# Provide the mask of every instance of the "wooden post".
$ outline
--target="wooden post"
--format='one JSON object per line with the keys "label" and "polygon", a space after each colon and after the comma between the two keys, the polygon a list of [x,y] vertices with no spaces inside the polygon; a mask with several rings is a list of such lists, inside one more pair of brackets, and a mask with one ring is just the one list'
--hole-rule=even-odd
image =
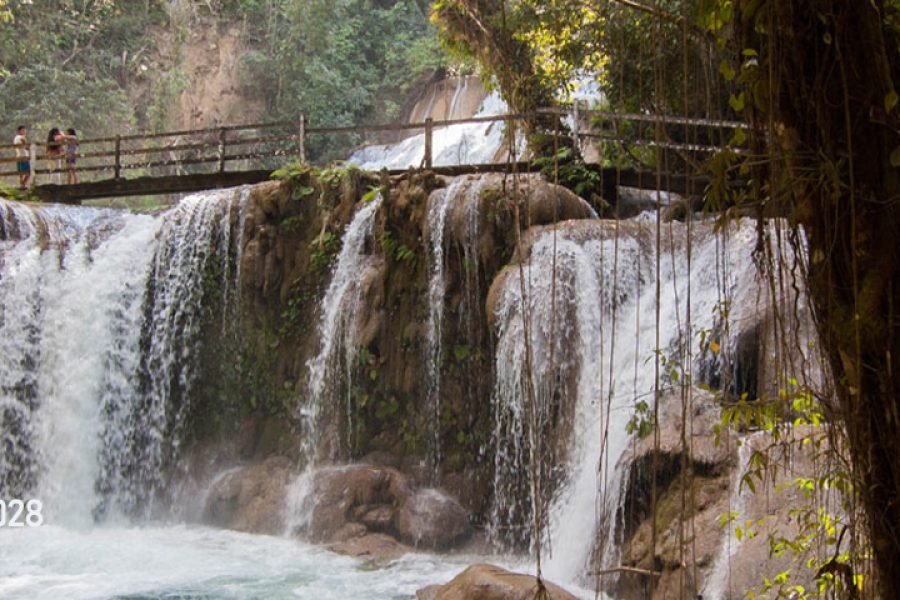
{"label": "wooden post", "polygon": [[114,179],[121,179],[121,135],[117,135],[115,143],[115,156],[114,175]]}
{"label": "wooden post", "polygon": [[305,148],[306,124],[306,119],[305,114],[300,114],[299,129],[298,141],[299,153],[299,158],[301,163],[306,163]]}
{"label": "wooden post", "polygon": [[219,130],[218,149],[218,173],[225,173],[225,159],[226,137],[226,130],[224,127]]}
{"label": "wooden post", "polygon": [[424,158],[425,168],[430,169],[432,168],[432,151],[433,129],[433,119],[429,116],[425,121],[425,154]]}
{"label": "wooden post", "polygon": [[32,142],[29,149],[29,154],[30,186],[33,187],[36,185],[36,163],[37,155],[36,144]]}

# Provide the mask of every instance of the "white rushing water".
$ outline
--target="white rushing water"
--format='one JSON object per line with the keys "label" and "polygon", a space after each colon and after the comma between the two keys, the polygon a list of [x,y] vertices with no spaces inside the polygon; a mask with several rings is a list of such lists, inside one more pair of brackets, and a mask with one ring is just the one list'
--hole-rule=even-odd
{"label": "white rushing water", "polygon": [[[504,123],[499,120],[494,122],[457,124],[434,129],[432,143],[433,166],[493,163],[504,146]],[[418,168],[423,164],[425,148],[425,134],[421,133],[407,138],[395,144],[365,146],[352,153],[347,162],[368,170]],[[505,114],[508,108],[497,92],[493,92],[485,98],[475,117],[487,117]],[[524,139],[517,140],[516,154],[521,155],[524,151]]]}
{"label": "white rushing water", "polygon": [[422,554],[409,555],[377,569],[361,560],[340,556],[293,539],[175,525],[166,527],[147,526],[139,528],[97,527],[87,532],[55,526],[4,531],[0,538],[0,596],[6,600],[90,600],[120,598],[159,600],[176,598],[246,600],[306,599],[311,600],[379,600],[414,597],[416,590],[432,583],[448,581],[474,557],[438,557]]}
{"label": "white rushing water", "polygon": [[[521,272],[508,273],[495,309],[499,339],[496,352],[495,429],[497,440],[495,498],[491,519],[493,538],[508,539],[516,524],[528,523],[536,508],[527,474],[539,457],[555,456],[564,464],[558,490],[541,498],[550,524],[543,542],[547,575],[569,581],[587,573],[592,549],[598,546],[604,564],[617,566],[615,514],[621,503],[623,470],[616,467],[629,443],[626,426],[640,400],[651,406],[656,382],[654,359],[657,346],[670,368],[683,369],[681,377],[692,372],[692,363],[701,353],[701,332],[713,330],[726,300],[742,302],[744,315],[755,311],[758,289],[751,253],[756,235],[752,223],[742,223],[716,235],[711,223],[695,224],[691,243],[692,265],[688,264],[687,233],[684,224],[665,224],[659,258],[653,249],[656,224],[652,217],[643,216],[628,222],[580,221],[547,229],[531,244],[530,255]],[[529,423],[542,432],[549,426],[572,429],[571,438],[564,442],[529,437]],[[523,342],[527,321],[535,404],[534,417],[528,417],[527,357]],[[550,474],[544,469],[541,484],[549,487]],[[530,531],[518,536],[519,542],[531,540]],[[659,274],[659,302],[657,298],[657,267]]]}
{"label": "white rushing water", "polygon": [[[30,233],[21,241],[5,242],[0,298],[2,310],[2,372],[0,378],[4,408],[4,439],[23,440],[22,446],[11,453],[10,459],[32,463],[24,472],[19,465],[5,465],[2,475],[6,493],[36,492],[48,509],[70,524],[84,525],[91,522],[91,512],[99,500],[94,485],[99,476],[104,397],[117,390],[132,394],[140,328],[138,320],[149,258],[157,227],[155,219],[107,211],[56,207],[33,210],[8,204],[5,209]],[[25,471],[32,485],[10,485],[13,480],[22,479]],[[21,421],[13,415],[20,410]]]}
{"label": "white rushing water", "polygon": [[464,265],[464,295],[459,317],[466,322],[460,324],[470,343],[475,344],[473,319],[477,308],[471,305],[480,301],[477,243],[479,232],[479,215],[481,195],[485,180],[481,178],[471,179],[459,177],[454,179],[448,187],[435,190],[429,197],[427,219],[427,245],[429,253],[428,321],[427,326],[427,392],[432,425],[432,433],[430,453],[433,466],[439,464],[441,459],[440,439],[441,391],[441,373],[443,349],[443,333],[447,283],[445,274],[449,242],[452,236],[448,229],[455,225],[451,221],[455,218],[462,221],[463,230],[460,241],[462,245]]}
{"label": "white rushing water", "polygon": [[[157,218],[88,208],[29,207],[0,201],[0,431],[0,498],[41,499],[43,526],[0,529],[0,598],[410,598],[419,587],[449,579],[474,558],[410,555],[380,568],[320,550],[288,537],[256,536],[160,521],[169,497],[161,473],[178,468],[183,425],[190,410],[205,306],[221,303],[221,332],[236,315],[247,190],[227,190],[191,196]],[[542,544],[546,576],[563,584],[583,578],[593,549],[601,550],[604,564],[618,565],[615,520],[623,486],[623,471],[617,468],[631,441],[625,429],[638,401],[652,402],[656,381],[654,357],[686,376],[695,368],[702,333],[715,330],[726,311],[732,320],[757,317],[760,291],[750,253],[757,238],[754,224],[739,222],[715,231],[711,223],[694,223],[690,244],[685,224],[661,225],[661,246],[655,246],[656,220],[646,215],[624,222],[592,220],[568,222],[533,233],[521,270],[507,269],[495,306],[494,466],[496,473],[488,534],[499,543],[520,548]],[[353,414],[349,396],[329,385],[352,374],[365,280],[378,258],[367,253],[381,196],[360,208],[346,230],[321,307],[319,354],[309,362],[306,451],[313,460],[323,405],[346,421]],[[440,367],[450,225],[471,270],[465,270],[465,299],[479,296],[477,262],[479,182],[460,178],[450,188],[432,196],[429,207],[428,373],[429,410],[440,415]],[[530,527],[535,509],[547,516],[543,539],[534,541]],[[302,504],[310,478],[299,476],[289,497]],[[475,308],[467,305],[458,312],[462,323]],[[541,474],[536,499],[531,471]],[[303,511],[295,505],[289,514],[301,520]],[[529,415],[529,385],[536,403]],[[351,421],[336,426],[352,432]]]}
{"label": "white rushing water", "polygon": [[[237,278],[246,191],[228,190],[190,196],[172,210],[158,217],[84,208],[30,207],[0,201],[2,228],[0,239],[0,419],[4,451],[0,456],[0,499],[42,499],[40,526],[0,527],[0,596],[6,600],[138,598],[271,599],[287,598],[344,599],[411,598],[421,586],[447,581],[478,557],[439,557],[415,553],[376,568],[363,561],[336,555],[291,538],[247,534],[147,519],[147,488],[157,490],[160,463],[177,460],[179,422],[188,408],[196,335],[206,286],[219,279],[224,318],[239,289]],[[334,286],[349,285],[340,266],[359,254],[378,203],[367,205],[343,241],[347,256],[336,269]],[[330,295],[336,304],[346,294],[335,289]],[[137,517],[132,526],[124,515]]]}
{"label": "white rushing water", "polygon": [[[312,458],[322,437],[319,418],[323,408],[334,407],[344,404],[347,437],[352,429],[352,408],[349,388],[353,373],[357,353],[356,340],[360,315],[362,286],[368,266],[376,257],[365,254],[365,244],[371,234],[375,216],[383,200],[379,193],[355,214],[343,235],[341,249],[333,268],[330,282],[321,304],[321,314],[318,329],[320,341],[318,354],[307,365],[309,376],[307,384],[308,397],[302,409],[302,415],[308,422],[308,435],[304,436],[304,452],[308,458]],[[345,439],[336,442],[345,444],[349,441]],[[344,380],[344,389],[339,385]]]}

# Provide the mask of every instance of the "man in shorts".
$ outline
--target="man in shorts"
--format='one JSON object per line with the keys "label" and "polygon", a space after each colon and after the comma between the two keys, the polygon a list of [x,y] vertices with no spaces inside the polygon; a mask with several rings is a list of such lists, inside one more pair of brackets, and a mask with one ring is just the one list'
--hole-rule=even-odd
{"label": "man in shorts", "polygon": [[25,126],[19,125],[13,143],[15,147],[17,160],[17,170],[21,189],[27,186],[31,173],[29,144],[27,138],[27,130]]}

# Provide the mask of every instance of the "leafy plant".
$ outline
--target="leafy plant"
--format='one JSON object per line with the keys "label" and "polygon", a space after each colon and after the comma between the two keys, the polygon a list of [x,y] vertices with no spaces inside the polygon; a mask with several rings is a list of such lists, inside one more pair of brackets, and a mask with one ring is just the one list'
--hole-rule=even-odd
{"label": "leafy plant", "polygon": [[640,400],[635,405],[635,409],[633,415],[626,424],[626,431],[629,435],[636,434],[639,438],[643,438],[650,434],[654,430],[656,421],[651,407],[646,401]]}
{"label": "leafy plant", "polygon": [[560,148],[554,155],[541,157],[534,160],[532,164],[541,171],[544,177],[561,185],[571,190],[577,195],[591,200],[597,193],[601,180],[599,172],[588,166],[585,162],[575,155],[573,148],[565,146]]}
{"label": "leafy plant", "polygon": [[315,270],[321,270],[327,267],[339,248],[340,241],[336,235],[330,231],[326,231],[318,238],[310,243],[310,262]]}

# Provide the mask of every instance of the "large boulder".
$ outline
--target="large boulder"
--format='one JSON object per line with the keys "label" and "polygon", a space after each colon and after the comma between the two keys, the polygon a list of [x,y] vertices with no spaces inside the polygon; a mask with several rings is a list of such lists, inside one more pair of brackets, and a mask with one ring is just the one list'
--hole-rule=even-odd
{"label": "large boulder", "polygon": [[[321,469],[314,476],[307,506],[308,516],[305,534],[314,541],[325,543],[343,543],[376,533],[390,536],[410,545],[431,548],[446,548],[465,539],[470,532],[469,517],[459,502],[436,489],[417,489],[407,476],[393,468],[369,465],[350,465]],[[379,542],[383,538],[372,538]]]}
{"label": "large boulder", "polygon": [[396,519],[397,530],[401,540],[416,547],[439,548],[450,547],[453,543],[467,535],[470,529],[466,511],[457,501],[434,489],[419,490],[407,498],[398,511]]}
{"label": "large boulder", "polygon": [[[417,591],[416,600],[533,600],[538,590],[538,582],[534,576],[510,572],[491,564],[477,564],[469,567],[444,586],[429,586]],[[544,581],[543,584],[547,593],[546,598],[550,600],[578,600],[575,596],[555,584]]]}
{"label": "large boulder", "polygon": [[321,469],[314,475],[307,535],[315,542],[331,542],[336,533],[349,523],[365,519],[373,509],[389,507],[394,511],[413,492],[411,484],[407,477],[395,469],[365,465],[350,465]]}
{"label": "large boulder", "polygon": [[246,532],[272,534],[280,533],[284,528],[283,509],[285,494],[291,471],[291,463],[286,457],[274,456],[258,464],[237,468],[226,472],[213,483],[208,494],[204,509],[203,522],[220,527]]}

